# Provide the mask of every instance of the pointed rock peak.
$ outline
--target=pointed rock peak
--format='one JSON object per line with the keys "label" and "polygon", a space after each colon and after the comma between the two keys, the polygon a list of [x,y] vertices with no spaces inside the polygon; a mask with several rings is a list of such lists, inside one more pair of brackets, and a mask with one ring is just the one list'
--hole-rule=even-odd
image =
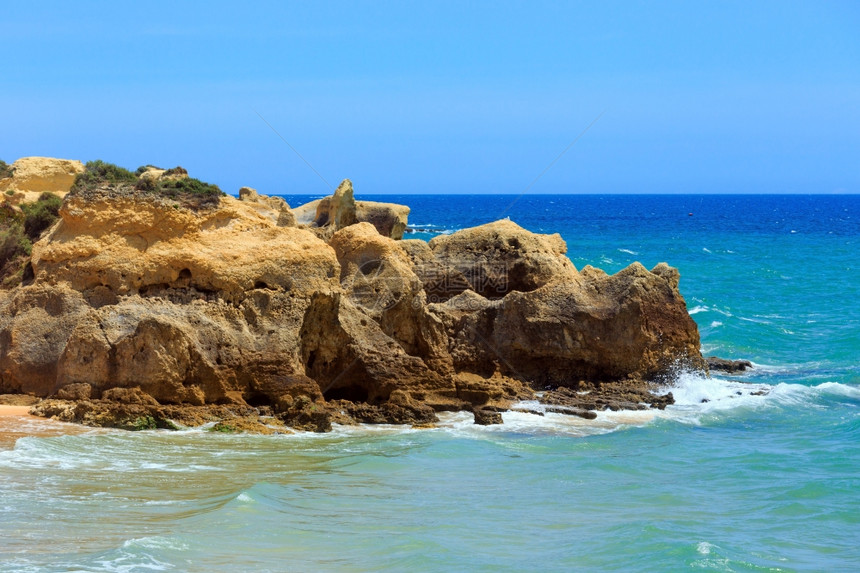
{"label": "pointed rock peak", "polygon": [[672,267],[664,262],[660,262],[653,268],[652,268],[650,272],[665,279],[674,290],[678,291],[680,278],[680,273],[677,268]]}
{"label": "pointed rock peak", "polygon": [[334,193],[334,197],[338,199],[342,198],[348,201],[353,200],[353,187],[352,183],[350,179],[344,179],[337,188]]}

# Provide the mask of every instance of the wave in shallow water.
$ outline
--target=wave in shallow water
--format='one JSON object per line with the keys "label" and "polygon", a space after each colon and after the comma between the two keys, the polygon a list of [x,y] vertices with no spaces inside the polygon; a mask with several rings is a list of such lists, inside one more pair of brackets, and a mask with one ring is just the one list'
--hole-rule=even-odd
{"label": "wave in shallow water", "polygon": [[860,388],[835,382],[826,382],[813,386],[789,383],[768,384],[735,380],[719,377],[707,377],[697,373],[682,373],[676,383],[664,390],[673,394],[676,403],[663,410],[613,411],[599,411],[596,420],[586,420],[573,416],[546,412],[544,406],[537,401],[528,401],[517,404],[515,408],[540,412],[544,416],[523,412],[503,412],[504,425],[479,426],[473,425],[471,413],[441,414],[439,426],[441,430],[464,436],[478,437],[496,433],[544,434],[549,433],[573,436],[586,436],[602,434],[631,426],[643,426],[657,420],[665,420],[688,424],[701,424],[704,419],[711,419],[770,408],[792,409],[823,406],[834,401],[860,404]]}
{"label": "wave in shallow water", "polygon": [[[604,434],[633,426],[644,426],[658,420],[698,425],[704,422],[774,408],[799,410],[836,403],[860,406],[860,387],[834,382],[825,382],[815,385],[788,383],[767,384],[684,372],[675,384],[663,390],[673,394],[676,403],[663,410],[599,411],[595,420],[587,420],[574,416],[547,412],[544,405],[535,400],[518,403],[513,407],[522,411],[503,412],[504,425],[476,426],[469,412],[447,412],[439,414],[439,422],[434,429],[417,429],[395,425],[335,426],[329,434],[298,432],[289,435],[267,436],[240,435],[230,436],[215,435],[200,429],[172,432],[163,430],[132,433],[121,431],[101,430],[90,434],[45,438],[30,437],[19,439],[13,450],[0,451],[0,467],[34,468],[45,467],[60,470],[108,471],[114,473],[153,471],[172,473],[218,472],[225,470],[219,462],[220,448],[239,445],[248,440],[268,440],[301,443],[400,434],[420,434],[426,432],[443,432],[455,437],[481,439],[501,434],[548,435],[583,437]],[[756,371],[783,372],[784,368],[756,364]],[[141,455],[130,457],[124,454],[131,442]],[[194,459],[183,458],[182,451],[192,447],[196,454]],[[202,444],[184,444],[173,439],[181,436]],[[95,434],[99,437],[99,448],[88,447]]]}

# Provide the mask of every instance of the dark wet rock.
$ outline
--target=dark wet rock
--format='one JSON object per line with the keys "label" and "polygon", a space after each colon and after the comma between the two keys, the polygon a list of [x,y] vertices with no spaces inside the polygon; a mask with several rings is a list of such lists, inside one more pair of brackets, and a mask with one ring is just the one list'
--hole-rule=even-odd
{"label": "dark wet rock", "polygon": [[297,399],[290,402],[283,401],[280,405],[280,411],[276,417],[285,424],[290,427],[298,430],[316,432],[327,432],[331,430],[332,416],[324,404],[312,401],[306,396],[301,396]]}
{"label": "dark wet rock", "polygon": [[646,404],[624,401],[608,400],[605,404],[605,409],[613,411],[620,411],[625,410],[630,411],[645,410],[649,408]]}
{"label": "dark wet rock", "polygon": [[651,407],[657,409],[664,410],[666,406],[671,405],[675,403],[674,397],[672,393],[668,391],[668,393],[659,395],[651,394],[650,403]]}
{"label": "dark wet rock", "polygon": [[336,410],[354,423],[389,424],[404,424],[422,426],[436,423],[438,419],[433,408],[423,404],[413,404],[405,405],[390,403],[375,405],[364,403],[355,403],[344,400],[329,403],[329,409]]}
{"label": "dark wet rock", "polygon": [[98,427],[110,427],[131,430],[147,430],[161,428],[173,428],[172,424],[163,414],[158,404],[150,404],[99,400],[91,401],[87,400],[71,401],[50,399],[44,400],[30,409],[33,414],[63,421]]}
{"label": "dark wet rock", "polygon": [[630,410],[643,410],[649,408],[663,409],[668,405],[674,404],[674,398],[671,392],[666,394],[653,394],[646,385],[635,379],[621,382],[592,385],[584,385],[588,390],[577,390],[563,387],[548,391],[540,398],[540,402],[548,406],[557,406],[565,408],[577,408],[585,410],[609,410],[613,411]]}
{"label": "dark wet rock", "polygon": [[503,424],[502,414],[493,410],[487,409],[477,409],[473,411],[474,417],[474,423],[478,425],[492,425]]}
{"label": "dark wet rock", "polygon": [[556,413],[577,416],[586,419],[595,419],[597,416],[596,412],[582,408],[565,406],[546,406],[546,413]]}
{"label": "dark wet rock", "polygon": [[544,412],[539,411],[537,410],[521,408],[513,408],[509,411],[513,412],[530,414],[540,416],[545,416]]}
{"label": "dark wet rock", "polygon": [[705,359],[709,369],[723,372],[732,373],[744,372],[748,369],[752,368],[752,363],[747,360],[732,360],[724,359],[714,356],[710,356]]}
{"label": "dark wet rock", "polygon": [[67,400],[89,400],[92,395],[92,385],[85,383],[74,383],[72,384],[68,384],[59,389],[57,393],[57,398]]}

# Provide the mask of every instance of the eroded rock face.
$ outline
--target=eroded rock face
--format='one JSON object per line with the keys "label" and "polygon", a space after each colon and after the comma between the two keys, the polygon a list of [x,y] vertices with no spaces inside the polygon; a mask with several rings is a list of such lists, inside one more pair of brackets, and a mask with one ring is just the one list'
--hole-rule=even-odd
{"label": "eroded rock face", "polygon": [[[496,413],[541,389],[591,384],[596,388],[619,388],[617,404],[648,393],[648,381],[665,376],[679,363],[702,369],[698,333],[679,292],[677,271],[662,263],[650,271],[637,263],[612,276],[587,266],[579,273],[565,256],[566,246],[558,235],[534,235],[510,221],[500,221],[430,241],[395,241],[396,233],[371,222],[361,222],[348,180],[327,203],[314,206],[315,229],[283,224],[286,212],[302,222],[303,212],[244,188],[239,199],[223,198],[218,205],[193,211],[151,198],[105,190],[66,197],[59,222],[33,247],[31,283],[0,295],[0,391],[57,397],[41,413],[83,423],[169,427],[169,420],[208,421],[232,408],[238,413],[225,427],[277,431],[283,426],[323,432],[333,423],[388,422],[425,426],[434,423],[436,410],[472,410],[483,423],[500,421]],[[582,409],[583,403],[559,403],[552,407]]]}
{"label": "eroded rock face", "polygon": [[42,157],[26,157],[16,160],[11,166],[13,173],[12,177],[0,179],[0,193],[6,194],[10,191],[12,196],[20,195],[18,202],[33,202],[42,192],[50,192],[63,197],[69,191],[77,175],[84,172],[84,166],[80,161]]}
{"label": "eroded rock face", "polygon": [[[457,277],[465,279],[472,290],[488,299],[500,299],[512,291],[529,292],[553,281],[579,282],[579,276],[574,266],[566,256],[566,245],[559,235],[540,235],[529,232],[510,220],[502,220],[447,235],[437,236],[429,242],[435,261]],[[456,293],[458,287],[451,292]]]}
{"label": "eroded rock face", "polygon": [[281,290],[316,290],[335,285],[339,269],[332,250],[310,232],[282,226],[246,202],[224,197],[219,208],[198,212],[173,208],[136,196],[112,196],[108,193],[91,197],[69,196],[60,210],[61,222],[33,249],[32,266],[36,282],[54,285],[64,284],[82,293],[102,287],[119,296],[173,288],[193,288],[201,292],[216,292],[220,298],[238,300],[248,291],[258,288]]}
{"label": "eroded rock face", "polygon": [[397,240],[401,239],[407,227],[410,208],[406,206],[397,204],[368,201],[356,201],[356,218],[358,222],[366,222],[372,224],[381,235]]}
{"label": "eroded rock face", "polygon": [[410,210],[407,206],[397,204],[355,200],[351,180],[345,179],[331,196],[316,200],[295,208],[293,212],[297,224],[313,229],[318,236],[328,239],[337,231],[355,223],[363,222],[372,224],[379,234],[397,240],[401,239],[406,229]]}
{"label": "eroded rock face", "polygon": [[269,218],[280,227],[296,227],[297,223],[296,218],[286,201],[280,197],[272,197],[258,194],[256,190],[248,187],[242,187],[239,192],[239,200],[249,204],[260,214]]}
{"label": "eroded rock face", "polygon": [[579,284],[559,280],[530,292],[513,292],[475,321],[475,345],[483,344],[505,358],[500,365],[506,373],[526,378],[541,386],[567,386],[574,380],[610,381],[628,377],[650,379],[670,371],[679,361],[684,367],[702,368],[697,327],[686,311],[684,300],[664,277],[650,272],[636,262],[614,275],[597,278],[587,277]]}

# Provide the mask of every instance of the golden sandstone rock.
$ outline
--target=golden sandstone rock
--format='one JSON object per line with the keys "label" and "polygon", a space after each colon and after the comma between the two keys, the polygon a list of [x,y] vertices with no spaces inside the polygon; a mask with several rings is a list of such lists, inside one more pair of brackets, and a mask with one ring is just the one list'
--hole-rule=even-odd
{"label": "golden sandstone rock", "polygon": [[[168,420],[204,421],[223,415],[225,406],[274,417],[292,427],[324,431],[334,422],[385,422],[432,425],[437,410],[503,409],[543,388],[578,388],[584,381],[609,393],[594,408],[648,398],[649,381],[670,376],[677,363],[703,369],[698,333],[678,289],[678,272],[662,263],[650,272],[637,263],[612,276],[587,266],[579,273],[567,257],[561,236],[533,234],[510,221],[500,221],[424,242],[395,240],[375,222],[362,222],[347,180],[332,198],[295,209],[243,187],[239,199],[221,197],[220,202],[194,210],[155,196],[109,188],[69,193],[60,211],[61,218],[33,247],[30,278],[23,286],[0,293],[0,393],[23,393],[77,400],[77,405],[52,401],[39,411],[73,421],[129,427],[169,424]],[[263,420],[235,424],[236,428],[273,427]],[[553,397],[562,409],[575,394]],[[300,226],[284,222],[287,212]],[[147,397],[129,404],[125,396]]]}
{"label": "golden sandstone rock", "polygon": [[76,176],[84,171],[84,166],[80,161],[42,157],[25,157],[17,160],[10,166],[14,174],[10,177],[0,179],[0,199],[11,199],[14,203],[33,202],[44,192],[50,192],[62,197],[66,195],[74,182]]}
{"label": "golden sandstone rock", "polygon": [[399,204],[354,200],[352,182],[347,178],[339,186],[332,196],[319,199],[293,209],[298,224],[314,229],[319,229],[321,236],[328,238],[334,232],[357,222],[366,222],[372,224],[380,234],[397,240],[401,239],[407,227],[407,222],[410,211],[409,207]]}

